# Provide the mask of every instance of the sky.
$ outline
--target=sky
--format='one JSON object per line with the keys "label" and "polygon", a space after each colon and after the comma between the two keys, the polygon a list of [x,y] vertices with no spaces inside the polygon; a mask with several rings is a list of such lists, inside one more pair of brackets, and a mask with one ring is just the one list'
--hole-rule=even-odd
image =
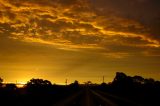
{"label": "sky", "polygon": [[105,76],[105,82],[109,82],[113,80],[116,72],[123,72],[130,76],[139,75],[148,78],[153,78],[160,81],[160,12],[160,0],[0,0],[0,77],[4,79],[4,82],[17,82],[24,83],[28,81],[32,78],[40,78],[49,80],[53,83],[63,84],[67,78],[69,83],[77,80],[81,83],[88,81],[91,81],[95,83],[102,83],[102,77]]}

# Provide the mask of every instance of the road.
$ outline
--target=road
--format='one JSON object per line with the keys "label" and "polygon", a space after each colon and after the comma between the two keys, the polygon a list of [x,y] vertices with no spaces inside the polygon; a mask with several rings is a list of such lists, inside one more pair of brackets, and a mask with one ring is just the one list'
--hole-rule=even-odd
{"label": "road", "polygon": [[118,97],[117,96],[106,93],[99,91],[92,90],[86,87],[85,89],[76,93],[71,96],[70,96],[58,103],[51,105],[54,106],[143,106],[139,104],[137,104],[127,99]]}

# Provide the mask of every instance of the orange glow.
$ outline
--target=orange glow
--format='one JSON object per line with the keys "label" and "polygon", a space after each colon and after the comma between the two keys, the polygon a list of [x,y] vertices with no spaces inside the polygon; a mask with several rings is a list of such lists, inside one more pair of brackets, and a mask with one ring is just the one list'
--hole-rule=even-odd
{"label": "orange glow", "polygon": [[19,88],[23,88],[24,86],[24,84],[17,84],[15,85]]}
{"label": "orange glow", "polygon": [[[129,6],[121,6],[123,3],[117,6],[113,0],[40,0],[0,0],[0,78],[4,79],[5,82],[17,82],[17,86],[20,87],[32,78],[42,78],[58,84],[64,84],[66,77],[69,79],[69,83],[71,83],[75,80],[77,80],[81,83],[91,80],[92,82],[99,83],[101,82],[101,76],[106,76],[106,82],[112,81],[116,72],[118,71],[122,71],[132,75],[143,75],[144,77],[148,77],[152,76],[157,79],[160,79],[159,65],[160,63],[160,43],[159,19],[159,15],[156,19],[154,16],[159,14],[159,11],[148,16],[150,11],[144,9],[139,11],[137,11]],[[132,4],[136,4],[140,0],[127,0]],[[148,2],[150,0],[142,0]],[[136,3],[132,3],[130,2],[136,1]],[[146,11],[148,15],[144,15]],[[142,7],[139,5],[135,5],[135,6]],[[148,17],[149,22],[146,21]],[[109,1],[109,3],[105,2]],[[119,8],[123,7],[123,9]]]}

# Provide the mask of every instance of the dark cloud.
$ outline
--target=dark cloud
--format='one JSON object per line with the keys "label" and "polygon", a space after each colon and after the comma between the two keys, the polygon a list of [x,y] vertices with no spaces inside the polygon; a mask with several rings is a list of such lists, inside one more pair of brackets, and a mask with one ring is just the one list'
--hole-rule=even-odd
{"label": "dark cloud", "polygon": [[108,13],[111,13],[117,16],[120,16],[129,19],[134,20],[139,22],[145,26],[149,27],[152,30],[154,30],[154,27],[157,27],[153,25],[152,27],[149,26],[153,24],[151,23],[157,23],[160,17],[160,10],[159,5],[160,7],[160,1],[158,0],[93,0],[93,6],[100,10],[104,15],[108,15]]}

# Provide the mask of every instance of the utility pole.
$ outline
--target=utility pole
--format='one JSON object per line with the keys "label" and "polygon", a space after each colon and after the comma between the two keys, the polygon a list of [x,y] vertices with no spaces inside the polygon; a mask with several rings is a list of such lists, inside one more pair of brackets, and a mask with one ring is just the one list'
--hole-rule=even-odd
{"label": "utility pole", "polygon": [[101,83],[104,83],[104,75],[103,78],[103,82]]}
{"label": "utility pole", "polygon": [[68,82],[67,78],[65,82],[66,84],[66,86]]}

